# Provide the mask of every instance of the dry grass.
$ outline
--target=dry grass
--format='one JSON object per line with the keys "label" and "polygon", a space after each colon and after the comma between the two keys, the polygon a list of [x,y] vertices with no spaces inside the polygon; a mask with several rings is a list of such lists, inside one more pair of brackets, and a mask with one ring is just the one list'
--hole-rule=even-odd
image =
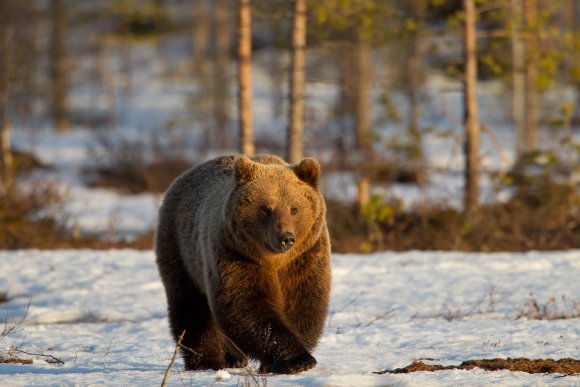
{"label": "dry grass", "polygon": [[25,190],[16,186],[9,190],[0,191],[0,224],[2,224],[2,233],[0,233],[0,248],[7,249],[32,248],[49,248],[56,245],[60,245],[69,238],[64,237],[58,221],[53,217],[46,214],[46,209],[59,203],[61,197],[49,184],[36,184],[33,188]]}
{"label": "dry grass", "polygon": [[[28,316],[29,308],[27,307],[23,316],[20,318],[13,320],[9,320],[8,318],[4,318],[2,330],[0,330],[0,344],[3,339],[19,332],[22,330],[22,326],[24,322]],[[6,350],[0,348],[0,364],[5,363],[9,363],[32,364],[32,359],[22,358],[16,350],[12,347]],[[4,294],[8,294],[5,291]]]}
{"label": "dry grass", "polygon": [[178,142],[167,144],[162,143],[158,137],[152,137],[146,141],[102,137],[99,143],[98,148],[95,152],[99,161],[95,169],[95,179],[90,183],[94,186],[114,188],[120,191],[133,194],[145,192],[164,192],[174,179],[194,164],[188,159],[183,145]]}
{"label": "dry grass", "polygon": [[328,220],[334,252],[364,252],[386,250],[402,251],[414,249],[423,250],[500,251],[553,250],[580,248],[580,195],[568,186],[547,183],[539,187],[521,189],[519,194],[506,203],[499,203],[482,206],[479,211],[468,216],[457,210],[438,203],[424,203],[404,211],[396,201],[371,200],[370,205],[360,213],[354,205],[347,205],[334,201],[328,201]]}
{"label": "dry grass", "polygon": [[63,214],[62,205],[64,199],[61,195],[50,183],[37,183],[32,187],[25,189],[17,185],[9,190],[0,190],[0,224],[2,228],[0,235],[0,250],[10,250],[30,248],[48,249],[63,248],[120,248],[129,247],[141,249],[150,249],[153,244],[153,235],[152,231],[130,242],[105,241],[95,236],[77,236],[64,226],[66,218]]}
{"label": "dry grass", "polygon": [[567,300],[565,296],[562,296],[559,300],[555,297],[551,297],[543,303],[537,300],[536,296],[531,293],[529,298],[517,311],[516,319],[520,319],[524,318],[530,320],[554,320],[563,319],[580,318],[580,301],[574,300]]}

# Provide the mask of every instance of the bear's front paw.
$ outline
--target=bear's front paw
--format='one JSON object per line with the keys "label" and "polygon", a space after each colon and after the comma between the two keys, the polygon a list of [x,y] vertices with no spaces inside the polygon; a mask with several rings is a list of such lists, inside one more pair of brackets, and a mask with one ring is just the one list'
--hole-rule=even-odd
{"label": "bear's front paw", "polygon": [[314,367],[317,363],[316,359],[308,353],[306,353],[295,358],[288,360],[280,360],[272,362],[267,362],[263,361],[259,369],[259,373],[293,374],[308,370]]}

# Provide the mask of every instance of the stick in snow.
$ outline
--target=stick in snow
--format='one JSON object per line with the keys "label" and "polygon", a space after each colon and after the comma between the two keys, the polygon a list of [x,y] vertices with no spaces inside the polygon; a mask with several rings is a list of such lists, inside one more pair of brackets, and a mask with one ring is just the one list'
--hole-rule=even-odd
{"label": "stick in snow", "polygon": [[176,360],[177,354],[181,345],[181,343],[183,339],[186,332],[184,329],[182,333],[179,337],[174,351],[174,353],[172,359],[165,373],[162,383],[161,382],[161,387],[164,387],[166,383],[170,371]]}

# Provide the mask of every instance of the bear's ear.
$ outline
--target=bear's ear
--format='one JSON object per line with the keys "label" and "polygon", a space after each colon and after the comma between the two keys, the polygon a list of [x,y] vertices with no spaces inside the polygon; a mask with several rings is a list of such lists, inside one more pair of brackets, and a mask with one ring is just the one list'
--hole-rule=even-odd
{"label": "bear's ear", "polygon": [[310,185],[314,188],[318,189],[318,183],[320,175],[320,167],[319,163],[316,159],[310,158],[305,158],[298,164],[293,167],[294,171],[300,180],[304,181]]}
{"label": "bear's ear", "polygon": [[257,174],[258,170],[258,164],[254,162],[245,156],[240,156],[235,160],[234,171],[236,181],[238,185],[243,185],[250,181],[254,180]]}

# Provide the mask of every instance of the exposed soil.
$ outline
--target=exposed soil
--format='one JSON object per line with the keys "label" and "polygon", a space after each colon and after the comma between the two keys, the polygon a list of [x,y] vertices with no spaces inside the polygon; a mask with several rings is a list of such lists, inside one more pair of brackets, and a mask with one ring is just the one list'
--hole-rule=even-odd
{"label": "exposed soil", "polygon": [[13,357],[8,358],[4,358],[0,356],[0,364],[11,364],[15,363],[22,364],[33,364],[33,360],[32,359],[12,358]]}
{"label": "exposed soil", "polygon": [[392,370],[387,370],[375,372],[377,374],[383,374],[388,373],[395,374],[425,371],[454,370],[452,369],[469,370],[475,368],[481,368],[490,371],[504,370],[515,371],[519,371],[529,373],[540,373],[544,374],[548,373],[570,375],[576,375],[580,374],[580,360],[566,358],[558,360],[548,359],[534,359],[520,358],[514,359],[510,358],[504,359],[497,358],[493,359],[489,359],[469,360],[455,366],[430,365],[426,364],[421,361],[415,361],[408,366]]}

